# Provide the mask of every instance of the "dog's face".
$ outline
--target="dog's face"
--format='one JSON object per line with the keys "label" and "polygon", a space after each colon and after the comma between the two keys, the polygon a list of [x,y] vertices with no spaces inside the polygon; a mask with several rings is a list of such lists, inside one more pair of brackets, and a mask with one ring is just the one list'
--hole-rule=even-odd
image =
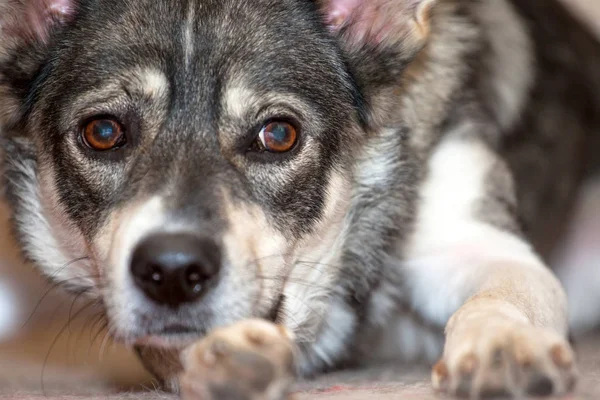
{"label": "dog's face", "polygon": [[[417,41],[411,39],[380,46],[391,28],[377,30],[362,17],[349,24],[351,13],[361,1],[317,2],[305,0],[101,1],[35,0],[20,2],[4,1],[0,5],[5,16],[2,34],[10,38],[0,50],[1,119],[9,138],[6,145],[6,172],[18,235],[28,256],[53,280],[102,299],[114,335],[129,342],[177,345],[202,335],[206,330],[252,316],[280,319],[305,303],[286,292],[288,284],[313,285],[315,290],[333,285],[353,181],[352,164],[363,139],[382,117],[376,102],[394,87],[395,74],[366,75],[381,56],[397,65],[411,57]],[[419,1],[407,1],[401,12],[410,15],[421,13]],[[302,270],[301,282],[289,278]],[[367,6],[363,16],[374,18]],[[341,23],[343,33],[334,33]]]}

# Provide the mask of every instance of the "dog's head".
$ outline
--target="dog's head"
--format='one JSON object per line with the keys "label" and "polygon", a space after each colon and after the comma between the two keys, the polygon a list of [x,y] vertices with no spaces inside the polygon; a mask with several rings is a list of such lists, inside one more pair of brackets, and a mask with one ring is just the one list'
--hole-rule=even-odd
{"label": "dog's head", "polygon": [[[133,343],[148,338],[150,343],[173,345],[199,336],[208,329],[251,316],[289,318],[299,325],[313,318],[310,297],[326,296],[334,285],[353,182],[353,160],[366,136],[392,122],[403,68],[424,44],[432,0],[255,0],[92,0],[0,0],[0,121],[3,131],[8,196],[14,209],[16,231],[27,256],[53,280],[102,299],[115,336]],[[292,285],[313,291],[293,298],[285,289]]]}

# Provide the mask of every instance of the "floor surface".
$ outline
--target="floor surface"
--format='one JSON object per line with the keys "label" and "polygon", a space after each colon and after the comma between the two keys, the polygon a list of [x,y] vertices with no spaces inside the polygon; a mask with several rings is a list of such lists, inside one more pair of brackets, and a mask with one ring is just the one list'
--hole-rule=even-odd
{"label": "floor surface", "polygon": [[[429,369],[425,366],[396,366],[357,371],[347,371],[323,376],[318,380],[299,383],[296,394],[296,400],[325,399],[339,399],[354,400],[375,398],[383,400],[391,399],[408,400],[442,400],[446,398],[432,391],[429,379]],[[39,390],[25,391],[18,385],[0,379],[0,387],[5,387],[0,392],[0,398],[5,399],[24,400],[35,399],[43,400],[82,399],[131,400],[142,398],[146,400],[175,399],[175,397],[152,389],[152,384],[148,383],[142,392],[106,390],[98,387],[91,389],[89,385],[97,385],[97,382],[86,384],[90,377],[71,375],[68,382],[60,382],[63,377],[50,373],[45,379],[45,394]],[[577,341],[576,349],[579,360],[580,376],[576,392],[561,399],[567,400],[600,399],[600,335]],[[67,385],[68,389],[61,389],[61,385]],[[74,385],[78,385],[80,389],[73,389]],[[41,376],[37,376],[37,385]]]}

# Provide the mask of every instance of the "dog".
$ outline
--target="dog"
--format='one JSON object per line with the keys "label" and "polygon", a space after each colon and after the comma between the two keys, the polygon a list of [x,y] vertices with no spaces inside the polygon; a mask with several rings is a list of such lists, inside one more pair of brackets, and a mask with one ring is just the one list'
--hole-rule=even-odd
{"label": "dog", "polygon": [[565,293],[545,261],[561,234],[580,182],[597,167],[600,148],[600,43],[555,0],[117,0],[1,0],[0,5],[0,123],[2,128],[3,174],[15,232],[25,256],[50,279],[76,295],[88,297],[102,305],[112,337],[134,347],[144,363],[166,387],[188,398],[285,399],[295,378],[374,361],[425,358],[436,362],[431,377],[435,389],[454,395],[547,395],[570,392],[576,381],[576,361],[569,343]]}

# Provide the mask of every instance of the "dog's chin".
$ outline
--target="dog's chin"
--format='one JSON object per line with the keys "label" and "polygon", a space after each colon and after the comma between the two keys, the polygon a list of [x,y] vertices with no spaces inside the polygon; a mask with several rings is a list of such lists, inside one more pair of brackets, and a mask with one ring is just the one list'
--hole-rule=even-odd
{"label": "dog's chin", "polygon": [[[165,325],[160,324],[144,329],[129,331],[119,331],[113,332],[113,339],[118,342],[122,343],[129,347],[150,347],[160,349],[171,349],[180,350],[189,346],[202,339],[207,333],[208,327],[189,326],[185,323],[165,323]],[[262,315],[255,315],[254,318],[259,318],[276,323],[280,320],[282,307],[284,303],[285,297],[281,294],[270,308]]]}
{"label": "dog's chin", "polygon": [[117,337],[115,339],[122,342],[131,347],[151,347],[163,349],[182,349],[191,345],[201,339],[205,334],[205,332],[186,328],[169,326],[159,330],[154,330],[150,332],[139,333],[134,335],[130,335],[125,339]]}
{"label": "dog's chin", "polygon": [[133,341],[132,346],[151,347],[165,349],[183,349],[197,342],[202,336],[198,334],[195,335],[191,334],[184,335],[178,334],[180,335],[153,335],[143,336]]}
{"label": "dog's chin", "polygon": [[164,333],[166,334],[161,334],[143,335],[136,338],[129,343],[131,346],[152,347],[163,349],[183,349],[195,343],[203,337],[203,335],[199,333],[188,333],[170,334]]}

